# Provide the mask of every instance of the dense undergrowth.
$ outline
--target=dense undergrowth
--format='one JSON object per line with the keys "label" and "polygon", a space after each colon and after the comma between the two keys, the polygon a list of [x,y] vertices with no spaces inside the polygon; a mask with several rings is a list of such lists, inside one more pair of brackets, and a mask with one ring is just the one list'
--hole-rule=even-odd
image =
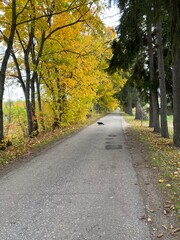
{"label": "dense undergrowth", "polygon": [[125,119],[130,125],[136,138],[142,143],[143,147],[148,155],[148,158],[150,161],[151,166],[158,169],[159,173],[157,177],[157,183],[160,187],[167,195],[170,200],[174,203],[174,208],[179,215],[180,213],[180,149],[173,146],[172,133],[172,122],[168,122],[171,127],[169,129],[170,135],[169,139],[162,138],[159,134],[155,133],[152,129],[148,127],[148,121],[144,121],[142,122],[138,120],[134,120],[134,116],[130,116],[123,113],[121,113]]}

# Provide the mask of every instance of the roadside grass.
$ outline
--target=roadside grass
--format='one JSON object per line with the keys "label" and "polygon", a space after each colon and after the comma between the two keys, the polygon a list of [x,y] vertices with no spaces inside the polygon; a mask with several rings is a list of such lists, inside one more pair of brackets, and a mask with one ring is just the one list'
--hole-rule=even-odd
{"label": "roadside grass", "polygon": [[134,116],[130,116],[125,114],[126,113],[121,113],[127,123],[129,123],[132,130],[136,138],[142,142],[145,149],[148,155],[148,159],[150,159],[151,166],[158,169],[159,173],[157,177],[157,185],[160,185],[160,187],[167,195],[169,199],[173,202],[175,211],[180,215],[180,149],[173,146],[172,135],[173,135],[172,122],[172,116],[168,117],[168,121],[170,137],[169,139],[162,138],[159,134],[155,133],[152,129],[148,127],[149,121],[143,121],[142,123],[138,120],[134,120]]}
{"label": "roadside grass", "polygon": [[168,124],[173,125],[173,115],[169,115],[167,116]]}
{"label": "roadside grass", "polygon": [[39,151],[49,145],[69,135],[79,131],[81,129],[89,125],[105,115],[106,114],[94,114],[93,116],[88,118],[85,122],[83,122],[66,127],[56,129],[55,131],[43,132],[40,133],[37,137],[29,138],[17,138],[13,140],[13,145],[8,147],[4,150],[0,150],[0,166],[6,165],[15,160],[19,158],[23,158],[29,156],[36,151]]}

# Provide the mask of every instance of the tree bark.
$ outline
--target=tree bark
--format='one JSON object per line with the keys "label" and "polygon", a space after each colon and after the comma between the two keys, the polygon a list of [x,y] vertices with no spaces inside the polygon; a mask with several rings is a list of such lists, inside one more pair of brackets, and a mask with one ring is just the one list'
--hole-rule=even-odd
{"label": "tree bark", "polygon": [[7,66],[11,51],[13,45],[13,41],[15,33],[16,27],[16,0],[12,0],[12,14],[11,14],[12,19],[10,33],[9,37],[6,39],[5,40],[7,44],[7,47],[3,58],[2,61],[0,72],[0,143],[3,141],[4,137],[4,128],[3,123],[4,125],[3,112],[3,102],[4,88],[6,73]]}
{"label": "tree bark", "polygon": [[153,124],[154,132],[160,132],[160,128],[159,115],[159,107],[158,98],[158,94],[157,89],[152,89],[151,92],[152,101],[153,117]]}
{"label": "tree bark", "polygon": [[[34,65],[34,68],[33,73],[31,79],[31,104],[32,112],[33,132],[37,134],[38,134],[38,122],[36,114],[36,107],[35,90],[35,82],[36,84],[37,90],[38,104],[39,110],[42,116],[42,111],[40,95],[40,88],[38,78],[37,68],[38,68],[40,60],[40,58],[42,55],[43,50],[45,41],[45,31],[43,31],[41,37],[40,48],[36,57],[35,51],[35,47],[33,41],[32,44],[31,49],[32,61]],[[45,129],[42,117],[41,119],[41,122],[44,129]],[[34,39],[34,36],[33,37]]]}
{"label": "tree bark", "polygon": [[132,116],[133,115],[132,108],[132,100],[131,91],[130,93],[128,89],[127,96],[127,102],[126,113]]}
{"label": "tree bark", "polygon": [[160,19],[159,17],[157,24],[156,23],[157,32],[156,37],[157,35],[157,44],[158,62],[158,69],[159,77],[160,95],[160,101],[161,107],[160,111],[161,119],[161,136],[165,138],[169,138],[168,128],[167,117],[167,107],[166,88],[165,76],[164,61],[163,47],[162,34],[162,24]]}
{"label": "tree bark", "polygon": [[149,127],[152,128],[153,128],[153,115],[152,102],[152,97],[150,92],[149,103]]}
{"label": "tree bark", "polygon": [[45,130],[44,118],[42,108],[41,94],[40,87],[40,79],[38,74],[36,74],[36,79],[35,79],[37,91],[37,98],[38,104],[39,116],[39,120],[43,130]]}
{"label": "tree bark", "polygon": [[137,97],[136,102],[136,106],[135,119],[138,120],[142,120],[142,110],[140,100],[138,96]]}
{"label": "tree bark", "polygon": [[178,43],[177,45],[175,53],[174,51],[173,62],[173,104],[174,118],[173,122],[174,130],[173,142],[175,146],[180,147],[180,47]]}
{"label": "tree bark", "polygon": [[[159,110],[158,99],[157,88],[156,90],[153,86],[154,78],[154,57],[153,53],[152,38],[152,33],[150,20],[148,19],[147,20],[147,36],[148,48],[149,66],[150,77],[151,87],[151,92],[150,96],[151,96],[150,104],[151,104],[150,108],[152,109],[153,119],[153,123],[154,131],[156,132],[160,132],[159,115]],[[147,15],[147,19],[148,17]]]}

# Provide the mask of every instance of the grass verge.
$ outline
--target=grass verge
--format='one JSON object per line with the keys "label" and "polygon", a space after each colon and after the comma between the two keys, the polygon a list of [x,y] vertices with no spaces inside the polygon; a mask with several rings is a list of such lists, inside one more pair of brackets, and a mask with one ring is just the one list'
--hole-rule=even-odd
{"label": "grass verge", "polygon": [[41,150],[49,144],[51,144],[65,137],[78,131],[84,127],[89,125],[94,122],[101,117],[105,115],[103,114],[96,114],[92,117],[88,118],[85,122],[72,125],[67,127],[56,129],[55,131],[45,132],[40,133],[37,137],[29,138],[25,138],[17,139],[13,141],[13,145],[8,147],[4,150],[0,150],[0,165],[6,165],[10,163],[12,161],[16,159],[30,156],[33,152]]}
{"label": "grass verge", "polygon": [[180,149],[173,146],[172,135],[172,131],[169,139],[161,138],[160,134],[154,133],[152,129],[148,127],[148,121],[143,121],[142,123],[138,120],[134,120],[134,116],[130,116],[123,113],[120,114],[125,118],[126,122],[130,124],[130,127],[134,134],[136,139],[142,143],[150,161],[151,166],[156,168],[159,170],[159,174],[157,177],[157,184],[159,184],[161,189],[166,193],[168,197],[174,204],[174,209],[179,216],[180,213]]}

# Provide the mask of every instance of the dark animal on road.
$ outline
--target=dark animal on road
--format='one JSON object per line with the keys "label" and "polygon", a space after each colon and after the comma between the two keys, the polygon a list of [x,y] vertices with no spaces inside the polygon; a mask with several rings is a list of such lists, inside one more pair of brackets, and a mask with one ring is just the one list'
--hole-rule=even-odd
{"label": "dark animal on road", "polygon": [[99,125],[104,125],[104,123],[99,121],[96,123]]}

